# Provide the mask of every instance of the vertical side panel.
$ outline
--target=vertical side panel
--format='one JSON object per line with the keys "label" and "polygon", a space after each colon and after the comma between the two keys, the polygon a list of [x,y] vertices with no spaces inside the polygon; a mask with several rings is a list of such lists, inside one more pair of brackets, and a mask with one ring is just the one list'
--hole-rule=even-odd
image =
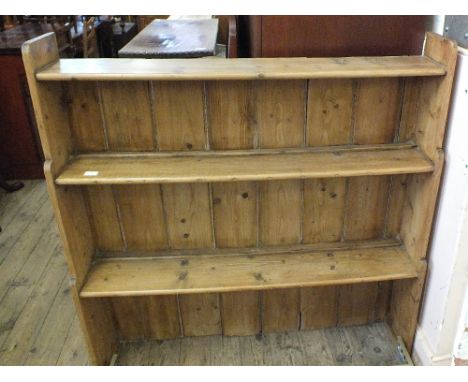
{"label": "vertical side panel", "polygon": [[213,247],[213,240],[208,193],[208,184],[166,184],[162,185],[163,195],[169,239],[169,246],[174,249],[195,248],[206,248]]}
{"label": "vertical side panel", "polygon": [[124,82],[103,82],[100,84],[101,88],[105,123],[107,131],[110,149],[117,151],[130,151],[153,150],[155,146],[153,137],[152,116],[148,86],[148,82],[126,81]]}
{"label": "vertical side panel", "polygon": [[252,92],[253,82],[249,81],[208,81],[206,84],[206,99],[208,128],[210,139],[210,148],[216,150],[221,149],[225,150],[232,149],[248,149],[254,147],[255,127],[256,119]]}
{"label": "vertical side panel", "polygon": [[147,184],[149,185],[139,185],[117,186],[114,189],[117,203],[119,207],[123,230],[128,250],[135,250],[148,251],[168,248],[168,241],[161,196],[161,190],[159,185]]}
{"label": "vertical side panel", "polygon": [[84,190],[87,194],[90,212],[90,217],[94,231],[96,243],[98,248],[103,251],[121,251],[125,250],[124,238],[122,236],[117,207],[111,186],[91,186]]}
{"label": "vertical side panel", "polygon": [[169,82],[153,82],[155,116],[159,150],[201,150],[205,148],[204,115],[203,82],[177,81]]}
{"label": "vertical side panel", "polygon": [[218,294],[195,294],[191,295],[179,295],[180,308],[182,319],[183,331],[185,336],[194,336],[215,335],[222,334],[222,328]]}
{"label": "vertical side panel", "polygon": [[[426,258],[444,160],[444,155],[442,149],[455,69],[457,60],[457,48],[456,43],[433,33],[427,33],[424,49],[424,55],[446,67],[447,73],[444,77],[422,78],[414,85],[416,89],[409,98],[405,98],[404,103],[409,106],[404,110],[401,129],[416,142],[421,149],[435,163],[435,169],[433,173],[428,175],[414,175],[409,178],[400,235],[410,256],[417,260]],[[419,276],[417,280],[408,280],[394,281],[393,286],[390,319],[394,332],[403,338],[407,347],[412,348],[415,331],[417,323],[422,290],[426,274],[426,263],[421,260]],[[408,113],[414,113],[416,117],[411,118]],[[417,127],[413,129],[411,122]]]}
{"label": "vertical side panel", "polygon": [[[262,81],[255,84],[255,94],[258,136],[258,147],[265,148],[299,147],[304,146],[306,119],[305,113],[306,107],[306,81]],[[259,186],[259,239],[261,245],[298,244],[302,239],[302,219],[303,213],[302,192],[303,182],[298,180],[260,182]],[[284,331],[298,329],[299,325],[300,293],[299,288],[294,289],[274,290],[263,292],[263,314],[262,331],[267,332]]]}
{"label": "vertical side panel", "polygon": [[81,152],[104,151],[107,149],[107,144],[104,123],[102,116],[99,95],[98,83],[92,82],[72,81],[68,83],[68,96],[69,103],[72,135],[76,151]]}
{"label": "vertical side panel", "polygon": [[337,322],[338,287],[334,286],[328,287],[301,288],[301,329],[306,330],[317,329],[336,326]]}
{"label": "vertical side panel", "polygon": [[237,336],[252,335],[260,332],[261,328],[259,300],[260,296],[259,292],[253,291],[247,292],[239,292],[225,293],[221,294],[221,310],[223,325],[223,334],[230,336]]}

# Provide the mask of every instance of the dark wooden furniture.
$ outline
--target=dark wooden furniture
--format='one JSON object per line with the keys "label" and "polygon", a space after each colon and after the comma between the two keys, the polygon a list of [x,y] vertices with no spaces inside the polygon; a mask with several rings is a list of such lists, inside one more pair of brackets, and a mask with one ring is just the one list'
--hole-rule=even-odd
{"label": "dark wooden furniture", "polygon": [[213,56],[215,52],[218,23],[218,19],[195,19],[173,20],[164,20],[156,19],[147,26],[133,39],[119,51],[119,57],[124,58],[137,58],[194,57]]}
{"label": "dark wooden furniture", "polygon": [[242,56],[259,57],[322,57],[398,55],[409,55],[416,54],[421,51],[425,30],[426,16],[239,16],[241,38],[240,49]]}
{"label": "dark wooden furniture", "polygon": [[50,24],[23,24],[0,33],[0,167],[0,173],[7,179],[34,179],[43,177],[43,157],[39,142],[27,84],[21,54],[21,45],[27,40],[54,30]]}

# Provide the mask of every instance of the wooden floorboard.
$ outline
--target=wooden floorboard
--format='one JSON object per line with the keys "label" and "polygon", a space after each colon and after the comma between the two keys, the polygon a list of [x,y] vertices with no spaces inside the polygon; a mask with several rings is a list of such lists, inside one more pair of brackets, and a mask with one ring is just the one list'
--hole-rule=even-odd
{"label": "wooden floorboard", "polygon": [[[87,365],[89,361],[78,319],[69,294],[65,260],[56,225],[43,181],[26,181],[23,189],[9,195],[0,190],[0,281],[0,365]],[[319,330],[245,337],[201,337],[122,344],[117,364],[125,365],[390,365],[401,363],[396,350],[396,341],[388,327],[384,323],[365,326]]]}

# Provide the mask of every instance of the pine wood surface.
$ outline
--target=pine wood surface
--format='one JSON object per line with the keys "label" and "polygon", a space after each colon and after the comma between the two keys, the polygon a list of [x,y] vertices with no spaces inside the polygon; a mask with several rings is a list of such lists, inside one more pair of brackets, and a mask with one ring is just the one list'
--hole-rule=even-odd
{"label": "pine wood surface", "polygon": [[433,170],[433,165],[419,150],[412,148],[397,150],[344,150],[333,152],[315,152],[250,155],[220,155],[216,153],[202,156],[161,156],[157,155],[112,157],[86,155],[72,160],[56,180],[56,184],[63,185],[149,183],[178,183],[213,182],[318,178],[414,173],[429,172]]}
{"label": "pine wood surface", "polygon": [[[401,57],[326,59],[217,60],[215,72],[209,60],[178,61],[132,61],[132,69],[121,70],[125,60],[59,61],[53,34],[28,42],[22,51],[46,159],[46,177],[72,278],[71,291],[93,364],[107,364],[117,350],[118,340],[163,339],[173,336],[236,335],[292,331],[339,325],[357,325],[386,320],[411,348],[426,269],[426,254],[443,161],[442,144],[457,50],[454,44],[429,32],[422,57]],[[94,285],[105,298],[84,297],[89,285]],[[374,244],[398,238],[400,247]],[[307,252],[308,246],[322,247],[322,251]],[[97,139],[83,125],[89,121]],[[245,246],[252,256],[238,251]]]}
{"label": "pine wood surface", "polygon": [[150,60],[142,59],[62,59],[56,63],[38,72],[36,76],[39,81],[62,81],[81,80],[85,81],[106,80],[236,80],[273,79],[342,78],[379,77],[432,76],[440,76],[445,74],[445,68],[441,65],[424,56],[397,56],[393,57],[355,57],[333,58],[273,58],[235,59],[223,60],[206,58],[202,59],[155,59]]}

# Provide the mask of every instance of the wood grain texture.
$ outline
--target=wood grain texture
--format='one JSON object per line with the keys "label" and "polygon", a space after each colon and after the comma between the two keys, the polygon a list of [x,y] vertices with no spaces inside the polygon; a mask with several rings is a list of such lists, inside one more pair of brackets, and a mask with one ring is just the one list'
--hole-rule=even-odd
{"label": "wood grain texture", "polygon": [[255,92],[258,138],[258,144],[260,148],[295,147],[303,146],[305,118],[305,93],[306,83],[303,81],[262,81],[255,84]]}
{"label": "wood grain texture", "polygon": [[400,81],[397,79],[364,79],[357,82],[356,96],[354,136],[354,143],[358,144],[375,143],[389,143],[393,141],[399,120],[400,114],[400,104],[401,100],[400,91]]}
{"label": "wood grain texture", "polygon": [[339,287],[335,286],[325,287],[303,288],[301,290],[301,330],[319,329],[320,328],[333,327],[337,325],[338,291]]}
{"label": "wood grain texture", "polygon": [[440,76],[445,74],[445,68],[424,57],[418,56],[402,56],[400,57],[355,57],[333,58],[311,58],[237,59],[223,60],[206,58],[202,60],[182,59],[107,59],[83,60],[77,62],[71,59],[62,59],[58,62],[38,72],[36,76],[39,81],[104,80],[119,80],[123,81],[138,80],[246,80],[328,78],[396,77],[413,76]]}
{"label": "wood grain texture", "polygon": [[406,195],[407,185],[409,178],[407,175],[403,175],[399,176],[392,176],[390,179],[389,193],[388,210],[386,219],[385,236],[389,238],[397,236],[400,232],[403,215],[403,212]]}
{"label": "wood grain texture", "polygon": [[346,204],[346,212],[344,232],[344,240],[360,240],[382,238],[385,228],[385,220],[387,209],[389,177],[356,177],[348,179],[348,190]]}
{"label": "wood grain texture", "polygon": [[208,248],[214,245],[209,203],[208,184],[184,184],[176,185],[168,184],[162,186],[169,241],[170,248]]}
{"label": "wood grain texture", "polygon": [[99,84],[95,82],[70,82],[66,88],[68,92],[67,97],[69,101],[70,126],[76,152],[91,152],[106,151],[108,147],[107,138],[101,109],[101,105],[99,93]]}
{"label": "wood grain texture", "polygon": [[271,245],[294,244],[301,242],[301,223],[302,207],[301,182],[293,180],[291,181],[277,181],[263,182],[259,184],[260,219],[259,226],[259,241],[264,245]]}
{"label": "wood grain texture", "polygon": [[266,290],[263,294],[263,311],[262,332],[267,333],[276,332],[293,331],[299,329],[300,293],[300,288],[294,288],[292,289]]}
{"label": "wood grain texture", "polygon": [[176,296],[144,296],[140,297],[118,297],[110,299],[120,335],[124,340],[131,341],[140,340],[145,338],[150,339],[164,340],[170,338],[176,338],[181,335]]}
{"label": "wood grain texture", "polygon": [[253,91],[254,83],[250,81],[237,81],[233,82],[213,81],[208,81],[206,85],[207,118],[210,140],[210,147],[215,150],[222,149],[248,149],[254,147],[254,140],[256,132],[256,114],[255,103],[253,97]]}
{"label": "wood grain texture", "polygon": [[153,135],[153,126],[148,87],[148,82],[132,82],[124,84],[113,82],[103,82],[101,85],[102,98],[105,122],[107,131],[110,149],[118,151],[133,151],[152,150],[155,146]]}
{"label": "wood grain texture", "polygon": [[219,294],[195,294],[189,296],[183,295],[179,296],[179,300],[182,322],[184,336],[201,336],[222,334],[221,317],[219,303]]}
{"label": "wood grain texture", "polygon": [[338,325],[360,325],[369,323],[374,320],[374,311],[378,293],[378,283],[363,283],[361,284],[353,284],[339,287],[338,308]]}
{"label": "wood grain texture", "polygon": [[221,311],[223,326],[223,334],[229,336],[242,336],[256,334],[260,332],[261,328],[260,306],[259,302],[260,296],[257,291],[250,291],[246,292],[239,292],[221,293]]}
{"label": "wood grain texture", "polygon": [[320,146],[346,144],[350,143],[352,139],[353,109],[353,87],[352,80],[311,80],[308,82],[307,127],[307,146]]}
{"label": "wood grain texture", "polygon": [[245,153],[212,152],[204,154],[199,153],[188,155],[169,155],[161,153],[153,153],[145,155],[134,154],[84,155],[75,157],[55,181],[60,185],[152,183],[195,183],[260,180],[270,180],[320,178],[429,172],[433,170],[433,164],[426,156],[415,148],[387,146],[378,148],[349,148],[341,150],[324,150],[306,149],[292,152],[274,153],[265,152]]}
{"label": "wood grain texture", "polygon": [[212,195],[215,232],[216,244],[218,248],[229,247],[247,247],[256,246],[257,242],[257,185],[252,182],[238,182],[234,183],[215,183],[211,184],[213,196]]}
{"label": "wood grain texture", "polygon": [[152,82],[154,93],[154,105],[158,144],[159,150],[201,150],[205,148],[204,117],[204,109],[203,82]]}
{"label": "wood grain texture", "polygon": [[109,186],[99,186],[95,187],[89,187],[84,191],[87,197],[90,217],[94,232],[97,248],[104,251],[121,251],[125,249],[125,240],[122,235],[117,205],[115,201],[113,189]]}
{"label": "wood grain texture", "polygon": [[127,250],[148,250],[148,251],[168,248],[167,230],[162,203],[161,190],[159,185],[128,185],[114,187],[114,193],[116,202],[119,208],[120,216],[119,216],[126,242]]}
{"label": "wood grain texture", "polygon": [[[177,255],[134,258],[136,257],[103,259],[96,262],[90,272],[86,284],[81,292],[81,297],[99,297],[203,293],[269,289],[274,288],[290,288],[300,286],[319,286],[399,279],[415,277],[414,266],[403,248],[394,246],[376,247],[360,247],[344,249],[312,251],[306,247],[298,246],[294,251],[285,249],[277,253],[268,248],[262,249],[232,250],[222,253]],[[280,298],[284,305],[288,302]]]}
{"label": "wood grain texture", "polygon": [[304,212],[303,243],[329,242],[340,241],[342,237],[346,195],[346,180],[342,178],[334,179],[317,179],[305,180],[304,185]]}

